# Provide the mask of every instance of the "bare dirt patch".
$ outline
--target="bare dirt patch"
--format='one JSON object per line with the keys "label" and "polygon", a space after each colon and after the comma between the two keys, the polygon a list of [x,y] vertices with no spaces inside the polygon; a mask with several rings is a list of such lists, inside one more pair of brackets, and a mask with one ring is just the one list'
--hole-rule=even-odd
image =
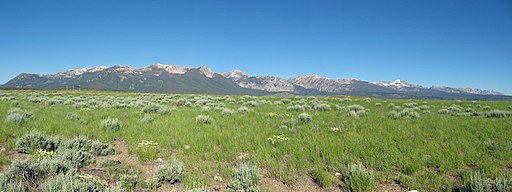
{"label": "bare dirt patch", "polygon": [[[159,159],[152,161],[140,161],[135,154],[130,154],[128,147],[122,140],[116,139],[114,142],[114,146],[117,154],[106,156],[96,157],[96,163],[85,168],[82,171],[88,174],[94,175],[99,177],[105,180],[109,180],[106,170],[100,167],[99,163],[107,159],[120,161],[123,164],[127,165],[137,172],[139,172],[142,177],[143,178],[139,178],[139,183],[144,182],[144,180],[153,177],[155,172],[156,168],[164,162],[163,160]],[[164,192],[175,190],[181,191],[185,189],[184,185],[178,184],[171,185],[170,183],[164,182],[159,188],[155,190],[147,189],[141,189],[139,188],[135,191],[160,191]],[[110,183],[111,185],[115,185],[115,183]]]}

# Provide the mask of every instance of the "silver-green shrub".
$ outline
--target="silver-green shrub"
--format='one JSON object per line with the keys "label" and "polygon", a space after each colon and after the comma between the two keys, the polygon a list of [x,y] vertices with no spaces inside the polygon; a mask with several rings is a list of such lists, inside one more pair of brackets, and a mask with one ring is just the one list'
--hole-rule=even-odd
{"label": "silver-green shrub", "polygon": [[243,106],[241,107],[239,107],[237,111],[238,111],[238,113],[246,114],[253,111],[253,110]]}
{"label": "silver-green shrub", "polygon": [[351,106],[347,106],[346,109],[349,115],[354,117],[358,117],[358,116],[366,114],[367,110],[362,106],[358,105],[349,105]]}
{"label": "silver-green shrub", "polygon": [[338,101],[342,103],[351,102],[352,102],[352,99],[348,98],[339,98]]}
{"label": "silver-green shrub", "polygon": [[42,166],[41,165],[38,161],[29,158],[27,159],[21,160],[17,160],[13,162],[12,162],[8,169],[9,172],[15,177],[21,178],[28,182],[33,182],[33,181],[46,175],[47,171],[46,167]]}
{"label": "silver-green shrub", "polygon": [[143,123],[150,123],[154,121],[154,118],[149,115],[145,115],[140,121]]}
{"label": "silver-green shrub", "polygon": [[391,111],[388,115],[388,117],[395,120],[400,119],[415,119],[419,117],[420,115],[412,108],[406,108],[401,111]]}
{"label": "silver-green shrub", "polygon": [[118,119],[116,118],[110,118],[110,117],[101,121],[101,127],[107,130],[114,131],[119,131],[122,126],[122,125]]}
{"label": "silver-green shrub", "polygon": [[503,178],[499,177],[494,180],[490,179],[491,178],[486,178],[484,174],[478,171],[477,171],[470,173],[464,177],[463,191],[472,192],[485,192],[489,191],[498,192],[505,192],[512,191],[512,179]]}
{"label": "silver-green shrub", "polygon": [[287,107],[286,111],[287,110],[288,111],[304,111],[306,110],[304,106],[300,105],[294,105]]}
{"label": "silver-green shrub", "polygon": [[356,163],[358,164],[353,164],[349,165],[342,178],[343,181],[350,191],[364,192],[374,190],[377,184],[377,181],[373,173],[360,163]]}
{"label": "silver-green shrub", "polygon": [[201,124],[210,124],[214,122],[214,119],[206,115],[198,115],[197,117],[196,115],[195,121],[196,119],[196,123]]}
{"label": "silver-green shrub", "polygon": [[86,151],[80,150],[59,149],[57,152],[57,156],[56,158],[63,162],[67,162],[74,168],[78,169],[90,164],[90,163],[94,163],[94,158],[92,154]]}
{"label": "silver-green shrub", "polygon": [[172,110],[167,107],[162,105],[154,104],[156,103],[152,103],[147,105],[141,110],[145,113],[152,113],[165,114],[169,114],[171,111]]}
{"label": "silver-green shrub", "polygon": [[9,178],[3,174],[0,174],[0,191],[9,192],[24,192],[27,190],[21,181],[15,181]]}
{"label": "silver-green shrub", "polygon": [[9,110],[6,120],[6,122],[14,122],[17,126],[21,126],[22,125],[28,121],[34,118],[34,114],[31,112],[19,109],[20,108],[13,108]]}
{"label": "silver-green shrub", "polygon": [[243,106],[248,107],[254,107],[258,105],[259,105],[259,103],[255,101],[247,101],[249,102],[245,102],[241,105]]}
{"label": "silver-green shrub", "polygon": [[43,192],[58,192],[56,191],[70,192],[75,191],[74,186],[74,184],[77,179],[75,175],[73,174],[59,174],[54,176],[47,179],[46,180],[42,185],[42,188],[41,186]]}
{"label": "silver-green shrub", "polygon": [[260,177],[258,167],[245,162],[241,162],[233,171],[233,176],[228,184],[227,189],[228,192],[255,192],[259,191],[259,187]]}
{"label": "silver-green shrub", "polygon": [[170,182],[171,184],[176,183],[181,181],[183,177],[184,171],[183,163],[180,161],[175,159],[170,162],[168,162],[157,167],[155,174],[155,178],[159,181],[161,181]]}
{"label": "silver-green shrub", "polygon": [[137,187],[138,179],[137,175],[122,175],[119,179],[118,186],[119,186],[125,191],[135,191],[136,185]]}
{"label": "silver-green shrub", "polygon": [[92,140],[82,136],[80,136],[69,140],[62,143],[62,148],[65,149],[76,151],[82,150],[90,153],[97,156],[104,156],[111,155],[115,153],[115,151],[112,145],[106,144],[103,143],[97,140]]}
{"label": "silver-green shrub", "polygon": [[233,110],[232,110],[228,108],[224,108],[223,110],[222,108],[221,114],[224,116],[230,116],[234,113]]}
{"label": "silver-green shrub", "polygon": [[153,189],[153,190],[156,189],[161,186],[161,184],[159,178],[155,177],[147,179],[146,179],[143,184],[143,186],[144,188]]}
{"label": "silver-green shrub", "polygon": [[407,108],[412,108],[418,105],[418,104],[413,102],[411,103],[404,103],[403,106]]}
{"label": "silver-green shrub", "polygon": [[304,112],[304,113],[299,114],[298,117],[299,121],[303,122],[304,123],[310,122],[312,119],[311,115],[308,115],[310,114]]}
{"label": "silver-green shrub", "polygon": [[512,117],[512,112],[508,111],[498,110],[492,110],[486,113],[486,117],[501,118],[508,118]]}
{"label": "silver-green shrub", "polygon": [[42,149],[48,151],[54,151],[58,148],[62,141],[62,138],[58,137],[49,137],[42,134],[36,131],[33,131],[29,133],[24,135],[18,139],[17,140],[15,145],[15,149],[17,152],[24,153],[30,153],[37,149]]}
{"label": "silver-green shrub", "polygon": [[329,104],[321,103],[317,104],[315,104],[313,105],[313,109],[317,111],[327,111],[331,110],[331,108]]}

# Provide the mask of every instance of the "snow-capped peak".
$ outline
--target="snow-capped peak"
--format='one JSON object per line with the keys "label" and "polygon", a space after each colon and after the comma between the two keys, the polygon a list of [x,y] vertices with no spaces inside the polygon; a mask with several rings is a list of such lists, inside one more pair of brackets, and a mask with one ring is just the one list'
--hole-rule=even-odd
{"label": "snow-capped peak", "polygon": [[224,72],[218,73],[221,75],[227,78],[238,79],[236,80],[249,76],[246,73],[240,70],[232,70],[228,72]]}
{"label": "snow-capped peak", "polygon": [[404,88],[417,88],[422,87],[422,86],[411,84],[405,81],[398,79],[397,80],[390,82],[381,81],[377,82],[373,82],[373,84],[385,87],[389,87]]}
{"label": "snow-capped peak", "polygon": [[204,75],[207,77],[212,78],[214,73],[213,70],[212,71],[209,67],[205,66],[201,66],[200,68],[199,66],[199,71]]}
{"label": "snow-capped peak", "polygon": [[66,77],[70,77],[82,75],[84,73],[89,72],[93,72],[102,71],[110,67],[104,66],[96,66],[98,67],[88,68],[80,68],[68,70],[61,72],[60,72],[56,74],[61,75]]}
{"label": "snow-capped peak", "polygon": [[316,74],[310,74],[312,75],[308,75],[305,77],[309,77],[317,79],[322,78],[318,75]]}
{"label": "snow-capped peak", "polygon": [[158,63],[154,63],[145,68],[145,69],[152,68],[162,69],[166,71],[171,74],[183,74],[189,71],[191,69],[188,67],[182,66],[173,64],[169,65]]}

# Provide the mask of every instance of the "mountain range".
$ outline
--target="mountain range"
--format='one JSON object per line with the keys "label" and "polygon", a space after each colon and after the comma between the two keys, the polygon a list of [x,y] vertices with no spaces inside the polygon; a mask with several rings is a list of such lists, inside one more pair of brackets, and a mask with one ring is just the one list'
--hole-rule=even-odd
{"label": "mountain range", "polygon": [[168,65],[157,63],[141,68],[135,68],[128,66],[118,65],[110,67],[103,66],[73,69],[53,74],[34,74],[22,73],[0,87],[2,89],[74,89],[80,86],[80,89],[97,90],[175,93],[196,93],[219,94],[250,95],[275,95],[279,94],[294,95],[350,95],[389,98],[438,99],[512,99],[512,96],[507,96],[493,90],[484,90],[473,88],[455,88],[444,86],[436,86],[426,87],[409,83],[402,80],[396,80],[392,82],[381,81],[377,82],[370,82],[350,78],[344,79],[331,79],[313,75],[301,76],[287,79],[273,76],[251,76],[239,70],[217,73],[205,66],[194,68],[177,65]]}

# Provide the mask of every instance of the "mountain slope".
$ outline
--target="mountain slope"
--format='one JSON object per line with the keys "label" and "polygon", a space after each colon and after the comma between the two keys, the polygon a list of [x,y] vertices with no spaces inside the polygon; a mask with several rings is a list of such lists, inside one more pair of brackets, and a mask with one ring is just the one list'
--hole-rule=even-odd
{"label": "mountain slope", "polygon": [[62,89],[79,87],[83,89],[125,91],[175,93],[196,93],[254,95],[267,95],[271,94],[282,95],[351,95],[390,98],[435,99],[512,99],[512,97],[503,95],[497,91],[471,88],[454,88],[442,86],[435,86],[427,87],[411,84],[402,80],[390,82],[381,81],[377,82],[370,82],[354,79],[329,79],[314,75],[301,76],[288,79],[272,76],[251,76],[239,70],[233,70],[228,72],[216,73],[207,67],[190,68],[178,65],[166,65],[156,63],[143,68],[135,68],[119,65],[111,67],[101,66],[90,68],[79,68],[48,75],[22,73],[1,86],[2,89]]}
{"label": "mountain slope", "polygon": [[268,93],[264,91],[244,88],[242,88],[232,81],[220,75],[212,73],[207,67],[193,68],[183,68],[175,72],[169,72],[168,68],[159,68],[155,66],[149,66],[145,68],[137,69],[124,66],[115,66],[99,70],[94,70],[90,72],[86,70],[81,73],[64,73],[50,75],[24,74],[19,75],[2,86],[4,88],[29,89],[63,89],[70,88],[74,86],[78,86],[82,89],[125,91],[155,92],[172,93],[199,93],[222,94],[238,94],[263,95]]}
{"label": "mountain slope", "polygon": [[240,86],[246,88],[268,91],[269,92],[287,92],[302,95],[325,95],[330,94],[320,90],[302,87],[302,86],[292,83],[285,79],[279,77],[269,76],[250,76],[243,72],[238,70],[231,70],[233,71],[218,73],[221,75],[232,80]]}

